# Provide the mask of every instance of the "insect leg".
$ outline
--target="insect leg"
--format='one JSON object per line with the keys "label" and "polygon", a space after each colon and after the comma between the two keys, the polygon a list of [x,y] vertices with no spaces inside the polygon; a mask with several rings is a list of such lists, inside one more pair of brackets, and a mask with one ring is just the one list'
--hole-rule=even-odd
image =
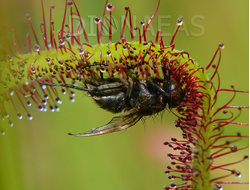
{"label": "insect leg", "polygon": [[71,88],[84,91],[89,91],[89,89],[80,87],[74,85],[66,84],[55,84],[45,83],[41,82],[36,79],[36,80],[38,83],[43,85],[57,87],[58,86]]}
{"label": "insect leg", "polygon": [[151,77],[150,79],[154,82],[156,82],[163,83],[164,81],[165,80],[157,77]]}
{"label": "insect leg", "polygon": [[169,94],[164,91],[160,86],[155,83],[150,79],[147,79],[147,84],[149,87],[157,92],[158,92],[162,95],[163,95],[164,98],[169,98]]}

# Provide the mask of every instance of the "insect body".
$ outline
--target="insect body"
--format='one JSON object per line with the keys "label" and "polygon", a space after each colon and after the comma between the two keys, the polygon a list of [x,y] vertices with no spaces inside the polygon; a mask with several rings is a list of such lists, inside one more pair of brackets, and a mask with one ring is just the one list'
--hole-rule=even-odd
{"label": "insect body", "polygon": [[[87,88],[84,88],[66,84],[45,84],[38,81],[40,83],[45,85],[54,86],[61,86],[73,88],[80,90],[87,91],[89,96],[91,96],[100,107],[104,109],[113,113],[117,113],[124,110],[124,114],[114,118],[107,124],[100,127],[94,128],[88,132],[76,134],[69,133],[69,135],[79,136],[77,137],[92,136],[99,135],[113,132],[123,130],[132,126],[136,124],[143,116],[147,116],[155,114],[165,109],[168,103],[169,108],[177,107],[180,104],[184,97],[184,91],[176,81],[170,78],[169,74],[164,69],[164,79],[154,78],[149,78],[146,80],[141,80],[135,77],[131,77],[131,81],[126,81],[122,79],[117,78],[99,79],[85,80],[84,83]],[[162,87],[158,84],[162,82]]]}

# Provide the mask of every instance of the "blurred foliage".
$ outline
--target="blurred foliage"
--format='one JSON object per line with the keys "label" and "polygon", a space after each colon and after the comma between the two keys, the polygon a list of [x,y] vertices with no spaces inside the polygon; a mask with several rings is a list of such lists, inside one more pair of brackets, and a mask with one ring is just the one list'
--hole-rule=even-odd
{"label": "blurred foliage", "polygon": [[[29,122],[26,116],[21,121],[15,117],[16,113],[12,107],[8,109],[14,123],[14,127],[10,128],[6,121],[0,123],[5,130],[5,135],[0,137],[1,154],[0,159],[0,190],[42,190],[59,189],[64,190],[72,189],[77,190],[116,189],[123,190],[143,189],[147,190],[160,189],[171,182],[163,173],[170,161],[166,155],[170,150],[163,146],[163,142],[168,140],[172,137],[181,138],[181,132],[175,128],[173,122],[175,118],[167,109],[163,116],[152,117],[125,131],[106,135],[87,138],[77,138],[67,135],[68,132],[77,133],[87,131],[94,127],[100,126],[110,121],[113,115],[101,109],[89,98],[83,92],[76,92],[76,103],[71,103],[66,95],[62,98],[63,103],[60,107],[61,109],[59,113],[39,112],[34,104],[29,110],[33,116],[33,120]],[[177,49],[186,51],[204,67],[209,63],[220,41],[225,44],[225,48],[222,52],[222,60],[219,70],[222,88],[230,88],[230,84],[234,84],[235,88],[241,90],[248,90],[249,83],[248,78],[248,32],[248,1],[232,1],[220,0],[202,1],[196,0],[188,1],[174,0],[176,1],[164,0],[161,4],[157,15],[153,21],[151,29],[157,30],[161,22],[170,25],[161,27],[163,33],[170,33],[171,36],[164,37],[164,43],[168,44],[175,29],[175,22],[178,17],[183,16],[185,30],[178,32],[175,42]],[[6,38],[11,43],[13,27],[17,31],[21,44],[25,44],[25,36],[27,32],[32,33],[29,25],[25,18],[26,13],[30,14],[37,33],[39,33],[42,20],[41,2],[32,0],[12,0],[0,2],[0,38]],[[129,5],[138,27],[141,19],[148,18],[153,14],[157,5],[157,1],[130,0],[124,1],[112,0],[115,8],[112,13],[119,23],[118,31],[113,38],[114,42],[118,40],[121,29],[121,15],[125,15],[124,6]],[[105,1],[96,0],[86,1],[75,0],[78,8],[86,23],[87,33],[89,26],[89,15],[102,17]],[[53,19],[57,27],[54,31],[58,31],[61,24],[65,3],[60,0],[44,0],[47,22],[49,18],[49,6],[54,3]],[[237,94],[237,98],[233,101],[233,105],[248,105],[248,94]],[[246,164],[235,165],[235,169],[239,170],[243,173],[242,180],[248,182],[248,168]],[[241,131],[243,135],[248,135],[248,127],[230,126],[225,133]],[[218,100],[219,106],[224,104],[234,95],[229,93],[221,93]],[[244,110],[238,121],[248,123],[248,111]],[[247,151],[229,156],[234,161],[241,159]],[[200,34],[201,30],[192,23],[192,19],[204,28],[204,33]],[[91,44],[96,44],[96,37],[90,37]],[[229,185],[225,189],[235,189],[236,185]],[[248,189],[247,185],[241,185],[240,189]],[[240,141],[241,146],[249,142],[247,141]],[[229,180],[238,180],[233,175]],[[147,38],[154,40],[148,33]],[[194,37],[194,33],[200,35]]]}

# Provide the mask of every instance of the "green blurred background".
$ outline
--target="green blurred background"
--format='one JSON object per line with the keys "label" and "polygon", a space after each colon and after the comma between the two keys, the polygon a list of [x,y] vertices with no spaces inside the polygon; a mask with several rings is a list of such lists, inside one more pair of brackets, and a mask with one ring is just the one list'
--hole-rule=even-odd
{"label": "green blurred background", "polygon": [[[171,182],[164,173],[170,161],[166,154],[171,151],[162,145],[164,141],[169,141],[171,137],[181,138],[181,132],[175,128],[173,122],[175,118],[167,109],[163,116],[147,118],[144,125],[141,121],[135,126],[125,131],[106,135],[87,138],[77,138],[67,135],[68,132],[76,133],[88,131],[92,128],[108,123],[114,115],[101,109],[89,98],[83,92],[76,92],[76,102],[70,103],[67,95],[61,96],[63,102],[59,113],[39,112],[35,105],[28,108],[34,119],[30,122],[26,116],[21,120],[17,119],[14,109],[9,106],[9,112],[14,124],[12,128],[8,126],[6,121],[0,123],[5,132],[5,136],[0,136],[0,190],[48,190],[55,189],[66,190],[70,189],[79,190],[114,189],[125,190],[142,189],[146,190],[159,189]],[[156,33],[160,22],[170,26],[161,26],[163,33],[173,34],[177,17],[183,16],[184,20],[183,30],[178,33],[175,42],[177,49],[187,51],[200,65],[205,66],[209,63],[220,41],[225,44],[225,48],[222,52],[222,60],[219,70],[222,88],[229,88],[232,83],[238,90],[248,90],[249,83],[248,76],[249,67],[248,55],[249,49],[248,44],[249,40],[248,35],[248,1],[210,0],[212,1],[188,0],[184,1],[180,0],[163,0],[158,12],[152,23],[151,31]],[[0,2],[0,37],[6,37],[10,42],[12,37],[11,29],[15,28],[22,44],[24,44],[26,32],[32,33],[28,23],[25,18],[25,14],[29,13],[32,17],[32,22],[38,34],[40,30],[39,26],[42,21],[41,2],[37,0],[10,0]],[[139,26],[140,20],[151,16],[154,12],[158,1],[130,0],[124,1],[112,0],[115,8],[112,13],[119,23],[119,29],[113,37],[114,43],[119,39],[121,15],[125,15],[124,6],[128,5],[135,16],[137,26]],[[82,17],[86,20],[86,29],[89,34],[88,15],[102,16],[105,1],[97,0],[85,1],[75,0]],[[49,8],[51,4],[55,5],[53,16],[57,32],[61,24],[65,2],[57,0],[44,0],[47,22],[49,18]],[[241,171],[243,176],[239,179],[233,176],[224,181],[248,181],[248,162],[231,167]],[[225,129],[227,134],[233,134],[237,131],[241,131],[243,135],[248,135],[248,127],[229,126]],[[236,98],[231,105],[248,105],[248,94],[237,94]],[[223,164],[225,159],[232,162],[242,158],[249,151],[247,150],[220,159]],[[232,97],[232,93],[220,93],[218,104],[223,105]],[[248,110],[243,110],[242,116],[236,121],[248,123]],[[224,185],[224,189],[233,189],[237,188],[248,189],[248,185]],[[237,144],[244,147],[249,141],[244,139]],[[171,37],[167,35],[164,39],[165,44],[169,44]],[[91,44],[96,44],[96,37],[90,37]],[[17,103],[18,109],[24,114],[21,105]],[[148,40],[156,38],[147,34]],[[216,172],[219,176],[226,173]],[[196,27],[192,22],[201,25]]]}

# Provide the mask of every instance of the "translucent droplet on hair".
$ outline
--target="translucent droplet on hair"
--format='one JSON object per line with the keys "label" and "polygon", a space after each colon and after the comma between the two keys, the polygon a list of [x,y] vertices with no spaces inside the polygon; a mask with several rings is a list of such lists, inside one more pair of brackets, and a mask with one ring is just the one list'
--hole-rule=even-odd
{"label": "translucent droplet on hair", "polygon": [[11,55],[8,55],[7,57],[8,61],[12,61],[12,59],[13,59]]}
{"label": "translucent droplet on hair", "polygon": [[51,42],[49,40],[47,44],[50,49],[51,47]]}
{"label": "translucent droplet on hair", "polygon": [[32,105],[30,101],[27,101],[27,105],[30,106]]}
{"label": "translucent droplet on hair", "polygon": [[55,106],[55,110],[56,112],[60,111],[60,109],[56,104]]}
{"label": "translucent droplet on hair", "polygon": [[129,7],[127,6],[125,6],[125,11],[129,11]]}
{"label": "translucent droplet on hair", "polygon": [[107,56],[111,56],[111,51],[109,49],[107,52]]}
{"label": "translucent droplet on hair", "polygon": [[46,89],[46,85],[42,85],[41,87],[44,91]]}
{"label": "translucent droplet on hair", "polygon": [[178,18],[176,23],[179,27],[180,26],[183,24],[183,18]]}
{"label": "translucent droplet on hair", "polygon": [[241,172],[239,171],[238,170],[235,174],[236,177],[241,178],[242,176]]}
{"label": "translucent droplet on hair", "polygon": [[39,111],[42,111],[43,109],[43,108],[40,104],[38,107]]}
{"label": "translucent droplet on hair", "polygon": [[9,121],[9,126],[12,127],[13,127],[13,123],[10,119]]}
{"label": "translucent droplet on hair", "polygon": [[22,119],[22,116],[20,112],[17,113],[18,119]]}
{"label": "translucent droplet on hair", "polygon": [[40,52],[40,46],[37,44],[34,45],[34,50],[38,52],[39,50]]}
{"label": "translucent droplet on hair", "polygon": [[220,49],[224,49],[224,47],[225,47],[223,43],[219,43],[219,47]]}
{"label": "translucent droplet on hair", "polygon": [[46,100],[50,97],[49,96],[48,94],[45,94],[44,97]]}
{"label": "translucent droplet on hair", "polygon": [[5,113],[4,117],[7,118],[9,118],[9,114],[7,113]]}
{"label": "translucent droplet on hair", "polygon": [[43,106],[43,112],[47,112],[47,107],[45,106]]}
{"label": "translucent droplet on hair", "polygon": [[108,3],[106,7],[106,10],[109,11],[113,11],[114,9],[114,5],[112,3]]}
{"label": "translucent droplet on hair", "polygon": [[72,103],[76,101],[75,100],[73,97],[70,97],[70,100]]}
{"label": "translucent droplet on hair", "polygon": [[68,0],[67,3],[68,6],[72,6],[73,4],[72,0]]}
{"label": "translucent droplet on hair", "polygon": [[46,63],[49,64],[51,60],[50,59],[48,56],[46,59]]}
{"label": "translucent droplet on hair", "polygon": [[30,115],[32,114],[28,114],[28,119],[31,120],[34,118]]}
{"label": "translucent droplet on hair", "polygon": [[66,94],[66,90],[64,89],[61,90],[62,94]]}
{"label": "translucent droplet on hair", "polygon": [[95,22],[96,24],[100,24],[101,20],[99,17],[95,17],[94,23]]}
{"label": "translucent droplet on hair", "polygon": [[59,105],[60,104],[62,103],[61,99],[58,97],[57,96],[56,101]]}
{"label": "translucent droplet on hair", "polygon": [[218,184],[215,186],[219,189],[217,190],[223,190],[223,189],[222,185]]}
{"label": "translucent droplet on hair", "polygon": [[46,105],[47,103],[47,102],[44,98],[42,101],[43,105]]}
{"label": "translucent droplet on hair", "polygon": [[70,33],[67,32],[66,34],[66,38],[68,39],[72,38],[71,37]]}
{"label": "translucent droplet on hair", "polygon": [[79,55],[83,55],[84,53],[84,52],[83,48],[78,48],[79,54]]}
{"label": "translucent droplet on hair", "polygon": [[59,43],[62,47],[65,43],[65,40],[61,38],[60,40],[59,38]]}
{"label": "translucent droplet on hair", "polygon": [[52,112],[56,111],[55,110],[53,106],[50,106],[50,111]]}
{"label": "translucent droplet on hair", "polygon": [[25,17],[27,20],[31,20],[31,16],[28,14],[26,14]]}
{"label": "translucent droplet on hair", "polygon": [[248,161],[249,160],[249,156],[247,155],[245,155],[244,158],[245,161]]}
{"label": "translucent droplet on hair", "polygon": [[230,148],[232,152],[236,152],[237,151],[237,147],[234,145]]}
{"label": "translucent droplet on hair", "polygon": [[146,25],[145,24],[144,20],[141,20],[140,25],[142,26]]}
{"label": "translucent droplet on hair", "polygon": [[13,96],[14,95],[14,91],[12,90],[9,92],[10,96]]}

